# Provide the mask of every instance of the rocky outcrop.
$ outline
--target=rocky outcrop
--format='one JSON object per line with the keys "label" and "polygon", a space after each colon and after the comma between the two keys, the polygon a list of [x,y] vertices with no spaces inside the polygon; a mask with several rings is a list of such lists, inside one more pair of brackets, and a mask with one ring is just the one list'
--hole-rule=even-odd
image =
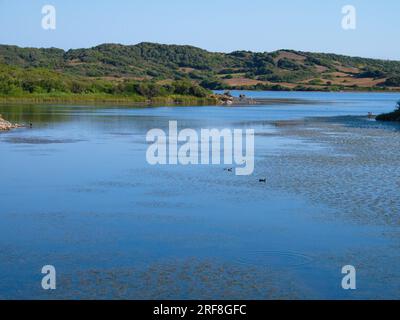
{"label": "rocky outcrop", "polygon": [[232,96],[225,94],[215,94],[211,96],[211,97],[217,101],[217,104],[222,105],[226,105],[233,104],[233,102],[234,98]]}
{"label": "rocky outcrop", "polygon": [[11,129],[21,127],[21,126],[17,124],[13,124],[8,121],[7,121],[3,119],[1,113],[0,115],[0,131],[7,131]]}

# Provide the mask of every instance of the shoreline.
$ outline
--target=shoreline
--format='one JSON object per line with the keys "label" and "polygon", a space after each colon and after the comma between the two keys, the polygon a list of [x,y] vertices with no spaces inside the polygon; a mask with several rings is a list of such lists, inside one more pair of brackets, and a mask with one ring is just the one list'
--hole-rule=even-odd
{"label": "shoreline", "polygon": [[0,132],[3,131],[8,131],[12,129],[24,127],[23,125],[18,124],[14,123],[14,124],[2,118],[2,116],[0,113]]}
{"label": "shoreline", "polygon": [[173,106],[192,105],[192,104],[199,105],[213,104],[217,105],[220,103],[216,97],[211,97],[201,98],[188,96],[166,97],[157,97],[150,99],[143,98],[143,100],[132,99],[125,97],[59,97],[55,96],[17,97],[0,97],[0,104],[65,104],[109,104],[133,106],[146,106],[169,105]]}
{"label": "shoreline", "polygon": [[[44,95],[17,97],[19,96],[0,96],[0,105],[9,104],[84,104],[102,104],[121,105],[142,107],[153,106],[160,106],[164,105],[169,106],[212,105],[253,105],[273,103],[277,102],[280,103],[286,102],[287,99],[272,99],[262,97],[256,98],[247,97],[241,98],[218,93],[214,93],[207,97],[183,96],[154,97],[152,98],[140,97],[110,96],[72,96]],[[266,90],[269,92],[285,92],[340,93],[377,93],[400,94],[400,90],[349,90],[339,91],[307,90],[303,91],[297,90]],[[265,92],[265,90],[239,89],[234,89],[223,90],[227,92],[232,91],[255,92]]]}
{"label": "shoreline", "polygon": [[298,90],[292,89],[288,87],[281,87],[284,89],[276,90],[271,89],[267,90],[262,88],[258,89],[254,89],[253,87],[246,88],[246,86],[240,87],[233,86],[228,88],[219,89],[215,91],[243,91],[260,92],[264,91],[273,92],[308,92],[331,93],[395,93],[400,93],[400,88],[386,88],[378,89],[374,87],[364,87],[363,89],[359,90],[352,88],[337,90],[323,90],[323,88],[312,88],[308,87],[304,90]]}

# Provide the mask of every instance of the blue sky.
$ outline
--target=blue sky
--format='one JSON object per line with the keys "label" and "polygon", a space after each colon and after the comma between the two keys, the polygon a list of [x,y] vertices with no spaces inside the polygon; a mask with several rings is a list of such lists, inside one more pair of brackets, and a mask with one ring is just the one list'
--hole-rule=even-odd
{"label": "blue sky", "polygon": [[[330,52],[369,57],[400,60],[400,25],[399,21],[400,7],[400,0],[327,0],[323,1],[309,0],[195,0],[115,0],[111,1],[101,0],[0,0],[0,43],[22,46],[72,48],[89,47],[107,42],[133,44],[144,41],[174,44],[189,44],[213,51],[229,52],[236,50],[271,51],[284,48],[308,51]],[[57,29],[52,31],[42,29],[41,24],[42,15],[41,8],[47,4],[54,5],[57,11]],[[357,10],[357,29],[345,31],[341,27],[342,7],[349,4],[354,5]]]}

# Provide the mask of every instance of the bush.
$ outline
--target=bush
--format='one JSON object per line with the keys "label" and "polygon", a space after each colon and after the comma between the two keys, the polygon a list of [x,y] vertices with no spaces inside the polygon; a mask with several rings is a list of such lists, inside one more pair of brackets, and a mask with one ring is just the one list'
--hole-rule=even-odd
{"label": "bush", "polygon": [[384,78],[386,75],[386,73],[382,71],[378,70],[376,70],[366,69],[366,70],[356,75],[358,76],[355,77],[360,78],[372,78],[377,79]]}
{"label": "bush", "polygon": [[200,84],[202,87],[211,90],[222,90],[226,88],[225,84],[224,84],[218,79],[205,79],[207,80],[203,80]]}
{"label": "bush", "polygon": [[376,120],[379,121],[394,121],[399,122],[400,120],[400,100],[399,100],[396,105],[396,107],[395,111],[390,113],[384,114],[382,114],[376,117]]}
{"label": "bush", "polygon": [[383,84],[385,86],[391,86],[396,87],[400,86],[400,78],[399,76],[395,76],[395,77],[388,78]]}
{"label": "bush", "polygon": [[293,71],[300,70],[300,66],[294,62],[286,58],[285,58],[278,60],[278,67],[284,69],[291,70]]}

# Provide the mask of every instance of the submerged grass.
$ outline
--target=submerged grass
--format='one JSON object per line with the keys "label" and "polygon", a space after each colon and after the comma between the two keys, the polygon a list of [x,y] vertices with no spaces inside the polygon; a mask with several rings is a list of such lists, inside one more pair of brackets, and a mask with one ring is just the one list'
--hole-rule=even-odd
{"label": "submerged grass", "polygon": [[217,99],[212,96],[208,97],[200,97],[185,95],[175,95],[161,96],[149,98],[138,95],[123,95],[101,94],[78,94],[56,93],[43,94],[41,93],[36,93],[32,94],[18,95],[13,96],[7,95],[0,95],[0,104],[16,103],[19,104],[46,103],[67,103],[71,104],[82,103],[102,103],[115,104],[138,105],[214,105],[218,103]]}

